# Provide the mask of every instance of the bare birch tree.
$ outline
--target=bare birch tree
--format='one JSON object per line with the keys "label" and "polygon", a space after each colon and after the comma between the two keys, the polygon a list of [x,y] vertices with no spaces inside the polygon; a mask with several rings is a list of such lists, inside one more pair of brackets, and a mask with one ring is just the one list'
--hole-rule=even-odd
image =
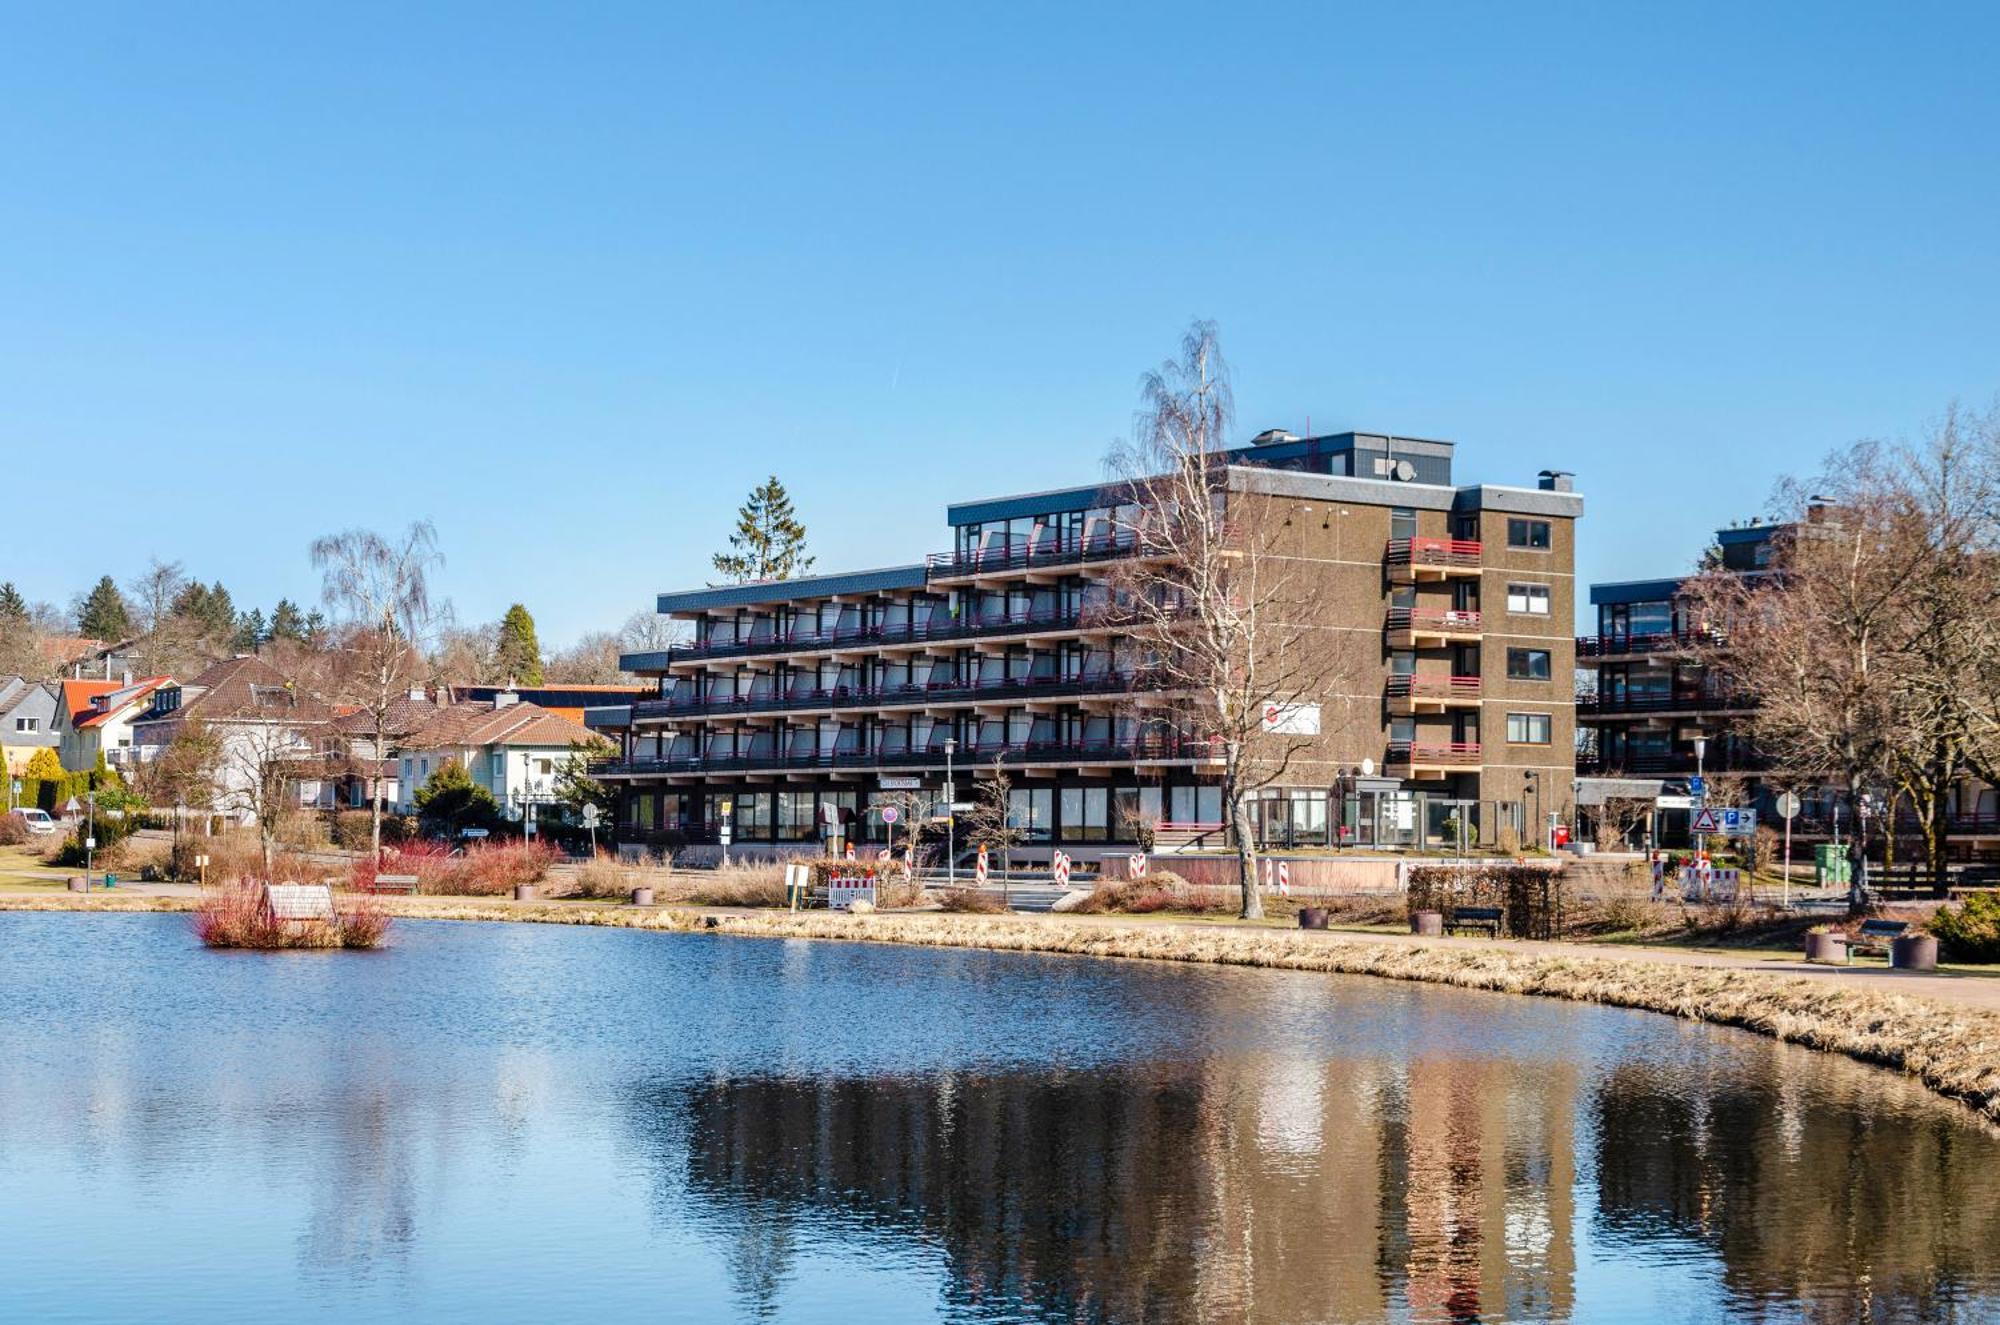
{"label": "bare birch tree", "polygon": [[1129,554],[1114,563],[1107,614],[1126,637],[1131,663],[1142,676],[1126,714],[1141,754],[1221,764],[1221,805],[1235,845],[1243,918],[1263,915],[1251,805],[1258,792],[1285,779],[1297,761],[1319,743],[1319,705],[1345,702],[1339,681],[1352,670],[1349,636],[1328,630],[1324,595],[1295,550],[1290,515],[1298,504],[1231,485],[1223,451],[1233,422],[1232,392],[1213,323],[1197,322],[1184,337],[1178,356],[1142,378],[1142,404],[1131,440],[1115,448],[1108,462],[1122,497],[1114,533],[1129,544]]}
{"label": "bare birch tree", "polygon": [[[392,542],[373,532],[357,529],[318,538],[311,546],[312,563],[323,574],[323,598],[331,619],[332,632],[323,691],[335,702],[355,706],[366,720],[361,725],[371,745],[367,757],[376,762],[388,758],[416,718],[408,699],[412,688],[426,679],[425,649],[442,616],[430,596],[429,576],[442,562],[432,524],[419,520]],[[383,808],[381,778],[370,779],[371,850],[379,859]]]}

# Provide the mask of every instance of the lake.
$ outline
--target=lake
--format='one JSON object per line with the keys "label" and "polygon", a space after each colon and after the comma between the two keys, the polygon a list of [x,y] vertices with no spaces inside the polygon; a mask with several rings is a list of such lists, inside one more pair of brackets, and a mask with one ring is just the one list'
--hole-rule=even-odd
{"label": "lake", "polygon": [[382,952],[250,954],[201,950],[182,915],[0,914],[0,1319],[11,1321],[1194,1321],[1970,1321],[2000,1318],[2000,1141],[1970,1113],[1886,1072],[1735,1032],[1634,1012],[1351,977],[1025,955],[546,926],[401,921]]}

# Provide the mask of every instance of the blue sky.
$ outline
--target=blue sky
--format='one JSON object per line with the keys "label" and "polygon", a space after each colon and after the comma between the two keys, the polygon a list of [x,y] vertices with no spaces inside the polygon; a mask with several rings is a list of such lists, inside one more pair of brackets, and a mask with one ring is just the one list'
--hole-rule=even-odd
{"label": "blue sky", "polygon": [[1509,6],[425,6],[10,6],[0,47],[0,372],[0,578],[61,602],[107,571],[124,581],[159,554],[259,605],[316,594],[304,546],[319,531],[435,519],[448,557],[443,586],[468,621],[526,602],[550,646],[620,622],[658,590],[701,583],[742,493],[771,471],[792,487],[824,569],[898,562],[944,546],[947,501],[1089,480],[1134,407],[1136,379],[1197,315],[1218,320],[1235,370],[1241,428],[1379,429],[1459,441],[1461,479],[1526,483],[1544,466],[1574,469],[1590,502],[1578,568],[1585,579],[1634,578],[1684,567],[1714,525],[1761,510],[1773,478],[1852,438],[1913,432],[1954,397],[1984,404],[2000,387],[2000,12],[1989,7]]}

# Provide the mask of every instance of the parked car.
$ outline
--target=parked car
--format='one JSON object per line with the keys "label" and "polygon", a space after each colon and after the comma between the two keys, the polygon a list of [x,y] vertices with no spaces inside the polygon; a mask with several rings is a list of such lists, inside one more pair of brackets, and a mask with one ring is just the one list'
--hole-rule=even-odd
{"label": "parked car", "polygon": [[29,833],[39,835],[51,835],[59,832],[57,823],[44,811],[38,808],[15,808],[9,812],[10,816],[22,822]]}

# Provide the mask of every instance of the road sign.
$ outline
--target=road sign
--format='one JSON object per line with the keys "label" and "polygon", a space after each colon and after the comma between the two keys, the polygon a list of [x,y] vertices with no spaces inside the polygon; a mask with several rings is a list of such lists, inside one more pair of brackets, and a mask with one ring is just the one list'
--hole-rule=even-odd
{"label": "road sign", "polygon": [[1655,798],[1655,808],[1662,810],[1688,810],[1696,808],[1691,797],[1685,796],[1661,795]]}
{"label": "road sign", "polygon": [[885,806],[881,808],[880,815],[883,823],[892,825],[897,822],[900,816],[898,808],[894,806]]}
{"label": "road sign", "polygon": [[584,825],[588,828],[595,828],[601,821],[601,811],[599,806],[594,803],[588,803],[582,809],[581,818]]}
{"label": "road sign", "polygon": [[955,782],[947,780],[943,785],[941,793],[941,800],[948,802],[956,800],[955,791]]}
{"label": "road sign", "polygon": [[975,803],[969,802],[954,802],[949,807],[952,812],[957,813],[967,813],[971,812],[977,808]]}
{"label": "road sign", "polygon": [[73,815],[80,811],[82,807],[78,799],[73,796],[65,804],[63,808],[66,814]]}
{"label": "road sign", "polygon": [[1780,794],[1775,800],[1774,807],[1779,816],[1788,821],[1796,817],[1801,809],[1801,802],[1797,795],[1788,791]]}
{"label": "road sign", "polygon": [[1705,795],[1705,778],[1701,776],[1693,776],[1688,779],[1689,794],[1696,797],[1701,797]]}
{"label": "road sign", "polygon": [[489,829],[473,827],[461,830],[461,837],[469,839],[483,839],[489,835]]}
{"label": "road sign", "polygon": [[1720,831],[1726,835],[1737,836],[1748,836],[1755,833],[1757,818],[1755,810],[1729,808],[1713,812],[1719,819],[1721,826]]}
{"label": "road sign", "polygon": [[1690,831],[1696,833],[1715,833],[1720,831],[1718,812],[1712,809],[1704,808],[1695,811],[1690,822]]}
{"label": "road sign", "polygon": [[918,790],[921,786],[921,779],[913,776],[884,776],[879,779],[879,786],[884,790]]}

